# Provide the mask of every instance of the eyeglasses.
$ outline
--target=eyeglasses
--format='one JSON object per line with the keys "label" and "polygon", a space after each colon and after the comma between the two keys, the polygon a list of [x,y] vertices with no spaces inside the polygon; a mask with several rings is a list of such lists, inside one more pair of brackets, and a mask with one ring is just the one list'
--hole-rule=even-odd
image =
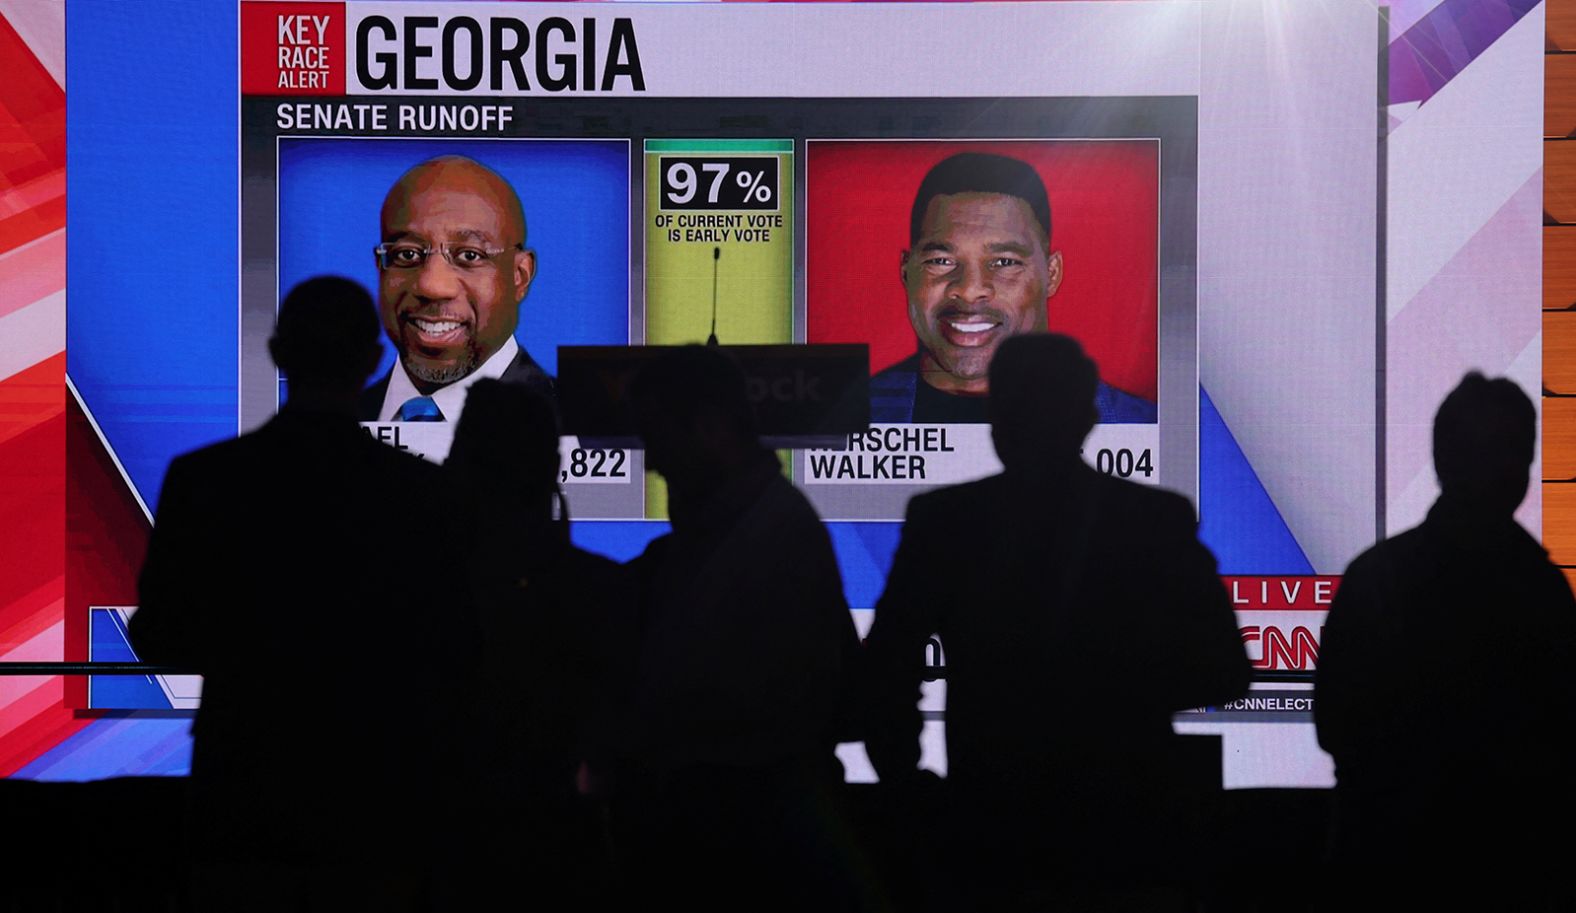
{"label": "eyeglasses", "polygon": [[434,251],[439,252],[451,267],[464,271],[476,271],[490,265],[493,257],[510,250],[524,250],[523,243],[506,248],[491,249],[471,244],[445,244],[433,247],[407,242],[381,243],[373,249],[381,269],[413,270],[422,268]]}

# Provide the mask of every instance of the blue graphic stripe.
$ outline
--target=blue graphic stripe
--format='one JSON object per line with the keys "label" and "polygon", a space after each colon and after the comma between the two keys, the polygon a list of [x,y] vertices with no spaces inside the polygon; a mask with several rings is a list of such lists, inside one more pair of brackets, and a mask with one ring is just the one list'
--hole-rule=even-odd
{"label": "blue graphic stripe", "polygon": [[1221,574],[1313,574],[1314,569],[1205,390],[1201,386],[1199,443],[1201,540],[1216,554]]}
{"label": "blue graphic stripe", "polygon": [[[169,710],[172,706],[159,684],[150,676],[91,676],[89,682],[89,706],[96,709],[146,709]],[[118,612],[107,609],[94,609],[90,616],[89,661],[116,662],[137,662],[138,658],[130,643],[129,634]]]}
{"label": "blue graphic stripe", "polygon": [[121,776],[178,776],[189,774],[191,759],[190,717],[184,716],[111,718],[95,721],[40,756],[12,776],[16,779],[61,782],[73,782]]}

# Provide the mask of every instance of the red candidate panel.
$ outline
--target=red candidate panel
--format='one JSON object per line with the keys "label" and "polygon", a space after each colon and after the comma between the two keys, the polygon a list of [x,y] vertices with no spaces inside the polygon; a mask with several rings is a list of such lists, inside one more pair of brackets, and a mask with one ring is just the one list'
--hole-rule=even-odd
{"label": "red candidate panel", "polygon": [[1046,184],[1052,211],[1052,248],[1063,253],[1065,279],[1049,303],[1049,329],[1077,337],[1100,366],[1102,379],[1116,387],[1154,401],[1157,387],[1157,241],[1159,144],[1153,140],[908,141],[810,141],[807,156],[807,342],[869,342],[874,373],[914,353],[915,343],[899,273],[901,253],[908,247],[909,216],[915,192],[928,169],[944,158],[962,151],[988,152],[1019,158],[1033,165]]}

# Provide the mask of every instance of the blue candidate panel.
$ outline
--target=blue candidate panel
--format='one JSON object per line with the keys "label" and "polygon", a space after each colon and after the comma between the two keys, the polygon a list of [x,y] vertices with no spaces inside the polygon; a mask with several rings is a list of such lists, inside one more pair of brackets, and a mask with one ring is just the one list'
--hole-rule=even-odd
{"label": "blue candidate panel", "polygon": [[[556,373],[557,346],[623,344],[628,342],[629,263],[629,143],[623,140],[447,140],[302,138],[279,140],[279,279],[281,293],[300,281],[323,272],[349,276],[376,293],[378,274],[372,250],[380,241],[379,209],[391,185],[412,165],[443,154],[471,156],[504,176],[519,194],[527,221],[527,245],[537,254],[537,273],[522,304],[516,338],[549,373]],[[393,348],[387,344],[379,375],[393,364]]]}
{"label": "blue candidate panel", "polygon": [[237,17],[235,4],[148,0],[137,3],[71,3],[66,7],[67,73],[68,260],[67,363],[70,376],[145,500],[153,507],[168,461],[176,454],[235,435],[237,425],[238,89],[235,56]]}

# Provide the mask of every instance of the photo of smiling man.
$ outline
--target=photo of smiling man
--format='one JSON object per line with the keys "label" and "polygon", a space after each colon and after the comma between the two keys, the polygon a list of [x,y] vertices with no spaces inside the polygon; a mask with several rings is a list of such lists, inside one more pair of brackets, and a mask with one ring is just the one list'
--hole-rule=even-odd
{"label": "photo of smiling man", "polygon": [[[439,139],[306,137],[280,139],[278,150],[278,284],[283,289],[316,274],[351,276],[374,293],[386,351],[358,405],[358,418],[389,442],[441,461],[471,384],[485,377],[525,385],[552,398],[559,345],[615,345],[629,342],[628,140]],[[429,423],[394,434],[393,425]]]}
{"label": "photo of smiling man", "polygon": [[[1047,305],[1063,279],[1063,255],[1051,245],[1051,214],[1046,190],[1034,168],[1019,160],[995,154],[965,152],[944,159],[928,172],[915,195],[910,224],[910,248],[901,255],[901,274],[918,349],[915,355],[877,374],[871,381],[873,422],[985,423],[989,365],[1000,343],[1013,335],[1047,331]],[[1155,405],[1101,381],[1095,398],[1102,423],[1155,422]]]}
{"label": "photo of smiling man", "polygon": [[381,209],[381,243],[373,250],[379,270],[378,303],[383,329],[399,354],[396,365],[362,395],[362,421],[446,421],[459,415],[466,389],[478,379],[491,378],[524,385],[550,397],[555,393],[553,380],[514,339],[520,305],[537,271],[536,253],[526,246],[527,226],[520,199],[507,181],[487,167],[463,156],[449,155],[422,162],[405,173],[389,191]]}
{"label": "photo of smiling man", "polygon": [[[1001,342],[1015,335],[1052,330],[1080,337],[1102,365],[1096,403],[1101,424],[1156,423],[1155,380],[1154,166],[1150,144],[1043,141],[955,143],[847,141],[811,145],[810,250],[807,333],[811,342],[868,340],[877,371],[871,379],[871,422],[878,424],[985,424],[989,365]],[[882,197],[870,190],[871,169],[879,162],[889,173],[922,169],[899,204],[890,178]],[[1054,205],[1044,176],[1060,168],[1075,186],[1062,189],[1071,228],[1053,220]],[[901,284],[906,320],[900,325],[894,285]],[[837,259],[821,244],[830,239],[850,255]],[[881,234],[856,227],[881,219]],[[906,230],[906,243],[893,244],[893,229]],[[898,284],[888,271],[895,252]],[[1075,277],[1073,294],[1063,294],[1069,277]],[[831,213],[821,199],[839,201]]]}

